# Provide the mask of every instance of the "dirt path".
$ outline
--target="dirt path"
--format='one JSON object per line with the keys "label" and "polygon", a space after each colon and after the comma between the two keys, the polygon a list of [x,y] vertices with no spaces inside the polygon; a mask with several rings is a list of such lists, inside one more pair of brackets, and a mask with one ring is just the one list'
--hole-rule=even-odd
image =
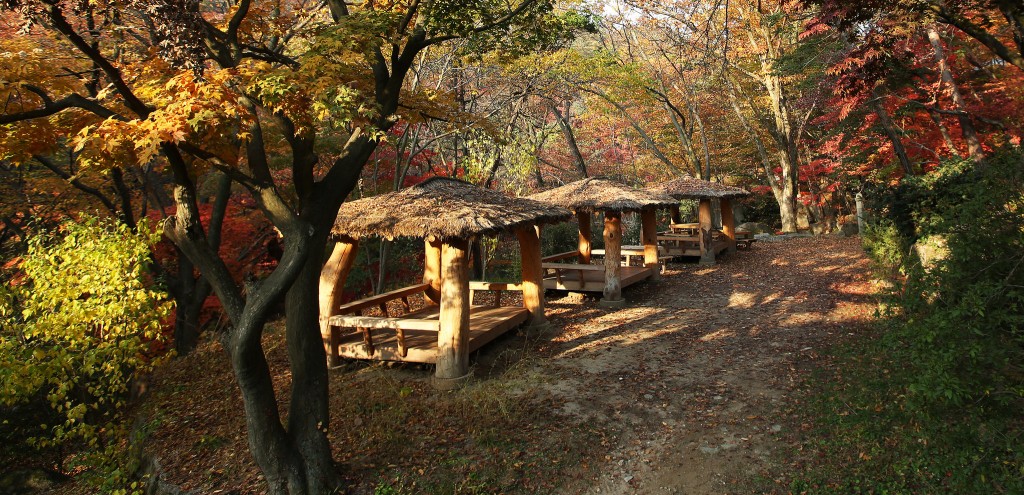
{"label": "dirt path", "polygon": [[[458,393],[437,392],[430,385],[431,368],[354,362],[331,371],[331,443],[349,494],[551,493],[556,494],[694,494],[751,493],[749,480],[788,460],[782,447],[797,440],[801,432],[791,413],[801,406],[797,388],[822,349],[856,331],[872,312],[866,262],[857,239],[804,239],[759,243],[713,267],[677,264],[659,281],[626,290],[627,307],[615,310],[601,309],[593,299],[548,301],[555,336],[540,339],[510,332],[474,356],[477,379]],[[212,341],[188,357],[173,361],[157,378],[144,418],[154,428],[146,448],[160,459],[167,481],[193,493],[262,494],[266,486],[248,450],[240,394],[222,350]],[[264,341],[280,398],[287,397],[290,377],[282,330],[271,326]]]}
{"label": "dirt path", "polygon": [[554,325],[565,328],[545,349],[552,357],[541,364],[555,379],[547,385],[562,413],[616,429],[617,443],[603,462],[598,480],[581,480],[575,491],[582,493],[699,494],[746,493],[742,483],[781,460],[778,448],[799,433],[784,412],[798,406],[793,389],[823,348],[854,332],[873,310],[867,263],[857,239],[806,239],[759,243],[713,267],[675,265],[660,282],[627,290],[628,308],[614,311],[602,310],[592,301],[553,300],[550,305]]}

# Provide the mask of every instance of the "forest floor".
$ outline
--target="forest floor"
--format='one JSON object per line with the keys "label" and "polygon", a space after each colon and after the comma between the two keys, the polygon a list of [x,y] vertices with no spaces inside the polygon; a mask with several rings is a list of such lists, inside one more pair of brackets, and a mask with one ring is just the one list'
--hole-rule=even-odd
{"label": "forest floor", "polygon": [[[428,367],[353,363],[331,371],[331,440],[340,469],[352,494],[455,493],[721,494],[766,491],[778,473],[798,468],[813,452],[797,452],[810,428],[800,414],[812,371],[826,365],[826,348],[863,333],[875,307],[868,263],[857,238],[824,237],[758,243],[712,266],[674,263],[659,281],[626,289],[627,307],[617,310],[603,309],[594,299],[550,298],[548,312],[554,330],[544,337],[509,334],[474,356],[475,378],[469,386],[450,394],[432,390]],[[165,480],[193,493],[261,493],[263,485],[247,447],[239,393],[220,347],[210,342],[193,355],[177,360],[158,374],[142,412],[149,451],[159,459]],[[265,339],[279,397],[287,397],[289,376],[282,332],[274,327]]]}

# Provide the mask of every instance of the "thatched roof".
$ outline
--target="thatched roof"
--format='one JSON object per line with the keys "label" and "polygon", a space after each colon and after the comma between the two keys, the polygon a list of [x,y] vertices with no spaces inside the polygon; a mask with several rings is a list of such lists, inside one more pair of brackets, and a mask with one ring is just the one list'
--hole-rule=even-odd
{"label": "thatched roof", "polygon": [[588,178],[532,195],[527,198],[565,207],[577,212],[610,211],[638,211],[647,207],[664,207],[676,205],[678,201],[669,196],[631,187],[621,183],[604,179]]}
{"label": "thatched roof", "polygon": [[526,225],[559,222],[571,218],[571,212],[563,208],[522,198],[515,198],[456,179],[435,177],[401,191],[383,194],[345,203],[340,210],[331,234],[335,236],[343,235],[356,238],[378,236],[390,239],[397,237],[446,238],[468,238],[473,236],[493,234]]}
{"label": "thatched roof", "polygon": [[659,184],[648,185],[648,189],[655,192],[669,195],[677,199],[728,198],[749,196],[749,192],[741,188],[702,180],[688,174]]}

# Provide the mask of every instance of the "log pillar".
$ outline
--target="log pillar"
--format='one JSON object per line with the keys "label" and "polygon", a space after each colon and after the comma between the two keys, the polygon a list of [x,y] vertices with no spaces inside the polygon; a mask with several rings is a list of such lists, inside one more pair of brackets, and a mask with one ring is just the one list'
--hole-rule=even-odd
{"label": "log pillar", "polygon": [[469,376],[468,360],[469,356],[469,317],[470,313],[469,292],[468,241],[464,239],[448,239],[443,242],[441,252],[441,271],[438,346],[434,383],[435,387],[445,390],[456,388]]}
{"label": "log pillar", "polygon": [[621,294],[621,249],[622,237],[621,212],[615,211],[604,211],[604,232],[605,254],[604,264],[605,270],[605,284],[602,303],[606,305],[621,305],[623,300]]}
{"label": "log pillar", "polygon": [[660,278],[660,266],[658,256],[657,231],[657,220],[655,208],[651,207],[642,210],[641,215],[642,238],[641,240],[644,247],[644,263],[646,267],[654,267],[655,269],[650,279],[656,280]]}
{"label": "log pillar", "polygon": [[431,285],[424,293],[428,303],[436,304],[440,304],[441,272],[441,260],[442,244],[439,239],[425,239],[425,245],[424,268],[423,282]]}
{"label": "log pillar", "polygon": [[680,207],[677,203],[676,205],[670,207],[671,219],[671,223],[678,224],[682,223],[682,220],[680,211]]}
{"label": "log pillar", "polygon": [[588,212],[576,212],[578,224],[579,234],[578,248],[579,254],[579,263],[584,264],[591,264],[591,251],[592,247],[591,242],[592,237],[591,226],[591,214]]}
{"label": "log pillar", "polygon": [[529,326],[541,326],[547,324],[544,305],[543,273],[541,257],[541,246],[538,227],[530,225],[519,229],[516,232],[521,252],[521,263],[523,294],[523,303],[530,315]]}
{"label": "log pillar", "polygon": [[722,198],[720,201],[720,206],[722,222],[722,229],[723,235],[729,240],[728,254],[734,254],[736,250],[735,220],[731,200],[727,198]]}
{"label": "log pillar", "polygon": [[320,328],[327,354],[328,367],[341,365],[338,350],[340,335],[339,329],[330,326],[328,322],[341,299],[345,283],[354,263],[358,249],[358,240],[346,237],[342,237],[335,245],[332,252],[321,271],[319,286],[319,318]]}
{"label": "log pillar", "polygon": [[713,246],[712,233],[712,220],[711,201],[707,198],[701,198],[699,204],[698,218],[699,222],[699,236],[701,256],[700,261],[701,264],[715,264],[715,254]]}

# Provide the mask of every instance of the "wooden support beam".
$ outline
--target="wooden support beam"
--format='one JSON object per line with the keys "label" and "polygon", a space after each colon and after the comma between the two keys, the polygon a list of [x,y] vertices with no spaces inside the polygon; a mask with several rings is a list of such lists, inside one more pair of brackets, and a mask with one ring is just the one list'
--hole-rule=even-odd
{"label": "wooden support beam", "polygon": [[722,221],[722,230],[723,234],[728,240],[730,244],[726,251],[730,254],[736,253],[736,238],[734,213],[730,199],[726,198],[722,198],[720,201],[720,205]]}
{"label": "wooden support beam", "polygon": [[441,253],[441,271],[438,346],[434,385],[445,390],[457,386],[458,380],[467,376],[469,372],[468,364],[469,352],[468,344],[470,307],[469,302],[468,249],[470,244],[464,239],[448,239],[443,242]]}
{"label": "wooden support beam", "polygon": [[582,264],[589,264],[591,261],[592,238],[591,225],[591,216],[589,212],[576,212],[578,224],[579,234],[578,248],[579,254],[579,262]]}
{"label": "wooden support beam", "polygon": [[604,211],[604,232],[605,254],[604,262],[605,272],[605,287],[603,291],[604,299],[608,301],[621,301],[621,266],[620,262],[622,238],[621,212],[615,211]]}
{"label": "wooden support beam", "polygon": [[546,324],[543,281],[544,271],[542,267],[541,254],[541,246],[538,228],[532,225],[515,230],[520,245],[521,255],[522,288],[523,294],[523,303],[530,315],[529,323],[531,327]]}
{"label": "wooden support beam", "polygon": [[707,198],[701,198],[699,204],[698,218],[699,222],[699,234],[700,250],[701,254],[700,263],[705,264],[715,264],[715,253],[712,244],[712,218],[711,201]]}
{"label": "wooden support beam", "polygon": [[675,224],[679,224],[683,223],[680,211],[680,208],[678,204],[670,207],[671,217],[671,223]]}
{"label": "wooden support beam", "polygon": [[358,240],[346,237],[335,244],[331,254],[321,271],[319,286],[319,317],[320,327],[328,357],[328,366],[336,366],[340,364],[340,358],[338,354],[339,336],[339,329],[331,325],[329,321],[339,304],[347,277],[354,263],[358,247]]}
{"label": "wooden support beam", "polygon": [[425,294],[426,298],[429,303],[436,304],[440,304],[441,274],[441,258],[442,244],[440,240],[436,239],[432,240],[428,239],[425,242],[424,271],[423,282],[430,285]]}
{"label": "wooden support beam", "polygon": [[651,279],[658,279],[660,274],[658,246],[657,239],[657,224],[656,209],[652,207],[644,209],[641,213],[642,243],[644,247],[644,263],[646,267],[658,267]]}

